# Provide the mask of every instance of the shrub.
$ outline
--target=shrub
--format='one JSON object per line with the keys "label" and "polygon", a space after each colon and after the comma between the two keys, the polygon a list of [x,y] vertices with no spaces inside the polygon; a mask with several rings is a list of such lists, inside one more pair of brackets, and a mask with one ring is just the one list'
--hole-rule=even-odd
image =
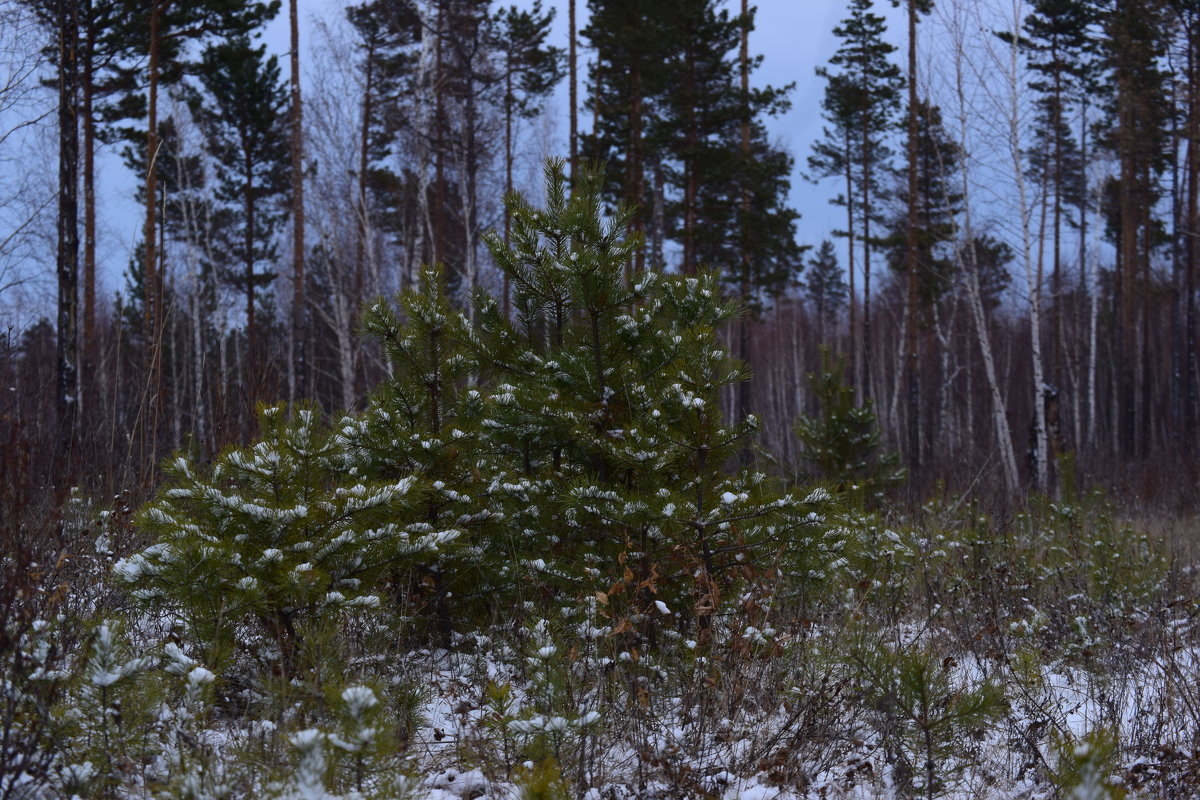
{"label": "shrub", "polygon": [[315,411],[303,407],[290,416],[278,407],[261,411],[262,439],[251,447],[229,450],[208,470],[180,456],[170,465],[168,486],[138,515],[141,527],[158,541],[115,566],[116,575],[133,589],[134,597],[177,613],[210,665],[220,665],[235,649],[236,634],[245,624],[276,645],[279,662],[286,670],[307,629],[325,617],[368,612],[381,604],[379,578],[387,568],[420,560],[453,542],[459,532],[415,522],[411,510],[422,493],[412,475],[392,480],[365,480],[349,456],[345,439],[320,422]]}
{"label": "shrub", "polygon": [[800,416],[795,425],[796,433],[803,447],[802,459],[807,471],[806,478],[830,481],[856,505],[878,502],[885,488],[901,483],[905,478],[905,471],[898,466],[899,461],[897,453],[883,451],[872,402],[868,399],[862,406],[856,402],[854,391],[845,381],[845,355],[832,358],[827,348],[822,350],[822,372],[808,376],[819,410],[818,417]]}
{"label": "shrub", "polygon": [[[397,308],[379,299],[366,310],[365,328],[383,344],[391,375],[372,395],[365,411],[326,426],[312,408],[263,410],[260,442],[224,453],[210,470],[180,456],[170,466],[168,483],[137,518],[155,543],[117,565],[117,573],[139,599],[180,619],[200,661],[221,674],[232,653],[259,659],[258,691],[279,672],[279,718],[289,724],[309,711],[292,712],[291,685],[307,679],[311,706],[334,707],[324,689],[338,682],[336,656],[350,651],[347,622],[375,620],[396,631],[408,610],[435,622],[423,632],[449,647],[454,632],[502,620],[514,627],[587,609],[589,658],[637,658],[670,633],[689,658],[703,658],[722,615],[737,611],[762,624],[780,586],[820,580],[846,548],[853,533],[831,521],[832,499],[827,491],[792,496],[762,473],[733,466],[756,427],[754,418],[728,421],[721,407],[721,392],[746,374],[719,343],[718,329],[738,313],[713,276],[626,275],[636,241],[625,237],[626,212],[605,219],[598,174],[583,174],[568,197],[561,162],[547,167],[544,211],[512,197],[513,246],[492,235],[487,244],[512,285],[516,317],[507,320],[493,298],[477,293],[473,323],[450,306],[439,269],[426,270],[417,287],[400,296]],[[595,720],[556,710],[557,699],[538,708],[539,719],[561,717],[587,737]],[[563,747],[551,736],[556,764],[566,765],[580,747]],[[535,735],[532,716],[515,721],[531,730],[504,733]],[[309,737],[311,758],[326,753]]]}

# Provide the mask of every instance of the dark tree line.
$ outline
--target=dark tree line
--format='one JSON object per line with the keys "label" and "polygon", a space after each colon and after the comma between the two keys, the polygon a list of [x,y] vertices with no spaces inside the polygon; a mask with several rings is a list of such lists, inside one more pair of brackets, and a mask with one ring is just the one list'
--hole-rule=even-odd
{"label": "dark tree line", "polygon": [[[1188,0],[1034,0],[1019,21],[993,12],[973,42],[954,41],[956,14],[984,20],[980,5],[953,0],[848,0],[829,64],[821,68],[823,133],[806,158],[806,177],[833,185],[846,221],[823,242],[800,243],[789,199],[795,158],[771,140],[767,125],[791,103],[791,90],[755,81],[754,7],[729,0],[589,0],[585,25],[570,1],[563,21],[544,3],[512,8],[489,0],[367,0],[302,41],[292,2],[290,53],[268,54],[260,34],[281,5],[203,0],[10,0],[31,12],[48,35],[45,101],[54,105],[59,159],[55,321],[8,334],[0,365],[13,388],[0,411],[21,423],[31,440],[54,442],[56,481],[104,475],[107,489],[152,474],[157,460],[179,446],[209,455],[254,433],[256,403],[282,397],[315,400],[330,413],[357,406],[387,366],[358,335],[363,302],[413,285],[423,263],[444,263],[451,299],[469,314],[473,292],[492,293],[511,316],[511,289],[483,246],[486,230],[511,234],[510,214],[498,199],[521,185],[537,153],[549,98],[567,80],[571,176],[588,160],[601,164],[609,209],[629,208],[627,282],[646,271],[713,269],[748,311],[725,335],[756,377],[724,398],[736,412],[763,418],[759,444],[787,471],[801,460],[791,428],[795,414],[819,412],[804,375],[820,368],[822,344],[848,355],[846,378],[859,401],[875,403],[888,445],[902,451],[916,497],[939,478],[1014,495],[1027,486],[1053,491],[1064,480],[1135,481],[1168,464],[1191,465],[1200,406],[1196,340],[1196,236],[1200,231],[1200,5]],[[126,264],[97,264],[98,150],[121,150],[146,216]],[[962,63],[1012,94],[1014,163],[1005,165],[973,139],[984,102],[965,99]],[[111,300],[97,294],[97,273],[122,271],[124,288]],[[990,197],[1011,183],[1024,199],[1019,211]],[[300,75],[312,73],[302,101]]]}

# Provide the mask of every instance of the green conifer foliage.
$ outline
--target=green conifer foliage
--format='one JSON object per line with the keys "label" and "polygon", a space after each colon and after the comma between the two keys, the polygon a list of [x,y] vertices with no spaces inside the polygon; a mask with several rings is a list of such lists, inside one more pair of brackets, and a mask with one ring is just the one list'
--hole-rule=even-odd
{"label": "green conifer foliage", "polygon": [[246,36],[209,46],[202,59],[200,81],[204,93],[192,91],[188,100],[193,114],[198,118],[207,137],[206,147],[216,161],[218,206],[214,218],[219,265],[229,281],[239,288],[246,300],[247,332],[252,366],[257,355],[255,320],[258,292],[272,284],[274,273],[260,267],[275,258],[275,231],[285,215],[285,194],[289,187],[290,151],[287,127],[288,93],[281,80],[277,57],[266,55],[265,45],[254,47]]}
{"label": "green conifer foliage", "polygon": [[363,329],[381,342],[393,377],[379,388],[367,410],[347,431],[371,472],[391,478],[418,472],[433,480],[449,478],[457,483],[461,478],[453,463],[463,457],[463,449],[454,443],[468,437],[463,429],[476,431],[481,405],[479,392],[464,390],[465,382],[476,370],[474,357],[461,347],[466,335],[465,321],[451,306],[445,294],[441,269],[428,269],[422,273],[420,287],[399,297],[403,320],[389,304],[379,300],[368,306]]}
{"label": "green conifer foliage", "polygon": [[494,300],[480,295],[476,346],[484,372],[496,376],[489,400],[498,449],[530,481],[530,502],[511,510],[511,526],[526,533],[537,552],[556,556],[559,564],[584,564],[569,571],[569,587],[593,586],[609,603],[621,598],[637,610],[671,614],[691,608],[703,629],[735,575],[753,574],[757,558],[767,553],[806,552],[817,528],[802,518],[806,505],[777,491],[761,473],[728,469],[756,425],[754,418],[727,424],[720,406],[720,390],[746,378],[743,369],[720,344],[716,332],[739,311],[724,295],[716,275],[670,276],[644,272],[633,286],[623,280],[625,263],[641,242],[624,236],[628,211],[604,221],[600,173],[584,171],[568,198],[561,162],[547,168],[547,206],[542,212],[512,197],[513,245],[507,248],[495,235],[488,240],[493,256],[512,283],[517,318],[510,322],[502,317]]}
{"label": "green conifer foliage", "polygon": [[506,118],[513,115],[524,118],[532,118],[539,109],[538,103],[550,94],[562,76],[562,48],[546,45],[555,14],[553,9],[544,12],[540,0],[535,0],[532,9],[521,9],[516,6],[501,9],[495,14],[494,44],[503,62],[506,85],[504,103]]}
{"label": "green conifer foliage", "polygon": [[[850,0],[847,17],[832,31],[842,42],[827,67],[817,68],[817,75],[827,81],[822,107],[827,126],[807,162],[815,178],[837,178],[845,188],[832,202],[846,208],[846,228],[833,234],[848,238],[851,353],[856,365],[856,378],[868,395],[872,390],[872,258],[878,236],[871,228],[884,222],[883,210],[891,193],[884,180],[890,174],[893,152],[886,142],[896,123],[904,80],[898,67],[889,60],[897,48],[886,41],[886,19],[872,12],[874,0]],[[857,300],[862,295],[862,321],[859,329]],[[861,290],[855,287],[856,275],[863,275]],[[861,262],[855,262],[861,246]]]}
{"label": "green conifer foliage", "polygon": [[898,67],[888,59],[897,48],[885,40],[886,18],[872,12],[873,0],[851,0],[847,17],[832,31],[842,43],[830,61],[836,72],[824,67],[817,68],[817,75],[828,82],[821,108],[830,127],[823,130],[823,138],[815,144],[808,163],[815,176],[845,179],[845,193],[833,202],[848,207],[851,229],[838,234],[853,237],[869,236],[871,221],[882,222],[879,207],[888,194],[881,180],[888,172],[893,153],[884,140],[895,124],[904,82]]}
{"label": "green conifer foliage", "polygon": [[1029,68],[1035,75],[1029,86],[1038,93],[1035,142],[1029,153],[1032,176],[1058,194],[1057,203],[1078,207],[1087,200],[1082,195],[1086,180],[1078,177],[1084,166],[1078,143],[1069,125],[1071,98],[1086,91],[1095,69],[1095,38],[1092,28],[1099,16],[1092,0],[1037,0],[1025,20],[1020,44],[1029,56]]}
{"label": "green conifer foliage", "polygon": [[347,19],[354,29],[359,71],[362,87],[360,128],[357,134],[359,151],[358,200],[362,207],[357,210],[360,226],[370,225],[385,231],[407,246],[415,210],[416,181],[410,170],[397,170],[390,161],[396,154],[401,137],[413,124],[414,116],[402,101],[419,92],[417,64],[422,33],[421,17],[414,0],[368,0],[346,8]]}
{"label": "green conifer foliage", "polygon": [[828,350],[822,349],[822,372],[808,376],[819,407],[819,415],[815,417],[801,416],[796,422],[796,432],[804,448],[803,458],[808,477],[831,481],[854,502],[860,503],[878,498],[886,487],[897,484],[904,479],[904,471],[898,467],[898,456],[894,453],[882,453],[880,437],[872,402],[868,399],[863,406],[856,402],[853,389],[845,382],[845,356],[832,358]]}
{"label": "green conifer foliage", "polygon": [[218,665],[234,651],[234,633],[246,624],[278,645],[285,666],[308,626],[325,615],[358,613],[378,607],[377,578],[388,567],[420,560],[456,539],[456,532],[407,524],[421,495],[415,477],[373,481],[358,474],[343,437],[334,434],[310,408],[298,409],[290,418],[278,407],[261,411],[262,438],[251,447],[229,450],[208,470],[179,456],[168,469],[169,483],[139,515],[140,527],[158,542],[116,566],[116,575],[133,588],[135,597],[177,614],[188,632],[199,641],[210,664]]}
{"label": "green conifer foliage", "polygon": [[[445,635],[454,619],[449,598],[486,603],[508,577],[502,537],[496,535],[495,525],[504,517],[489,499],[493,489],[484,479],[490,472],[486,440],[483,394],[468,385],[478,370],[476,357],[463,346],[467,337],[466,320],[452,307],[440,268],[424,270],[418,286],[399,297],[400,314],[380,299],[368,306],[364,319],[364,331],[380,341],[393,377],[379,387],[363,415],[343,421],[342,432],[365,477],[389,482],[417,475],[429,489],[412,509],[412,529],[431,533],[453,529],[455,536],[465,535],[457,549],[441,552],[423,575],[427,586],[410,599],[431,605],[430,612]],[[485,561],[495,570],[483,569]]]}
{"label": "green conifer foliage", "polygon": [[1014,251],[1005,243],[988,234],[976,235],[968,246],[974,251],[970,256],[977,272],[984,306],[989,313],[993,312],[998,308],[1011,281],[1008,266],[1014,259]]}
{"label": "green conifer foliage", "polygon": [[832,241],[825,239],[810,262],[806,277],[802,282],[805,295],[812,305],[817,314],[818,328],[822,336],[831,338],[826,328],[831,315],[835,315],[848,301],[848,289],[843,272],[839,265]]}
{"label": "green conifer foliage", "polygon": [[624,268],[639,240],[625,235],[628,212],[605,218],[599,171],[582,171],[569,197],[562,162],[549,164],[544,211],[511,194],[512,245],[493,233],[487,243],[511,282],[516,317],[506,318],[497,299],[479,292],[474,323],[452,309],[440,270],[426,270],[418,287],[400,296],[398,313],[380,299],[366,309],[365,329],[380,339],[392,373],[361,413],[324,427],[311,409],[263,411],[261,442],[223,455],[211,471],[177,458],[170,483],[138,518],[157,543],[117,567],[138,597],[176,612],[214,664],[233,647],[233,630],[248,624],[279,649],[286,670],[291,649],[334,611],[345,616],[383,605],[381,595],[410,599],[442,638],[502,613],[520,615],[525,603],[602,602],[620,632],[641,635],[634,625],[696,626],[703,642],[714,614],[732,602],[751,603],[790,572],[809,577],[843,549],[845,532],[830,532],[819,515],[829,495],[820,492],[803,501],[782,493],[762,473],[731,467],[756,425],[753,417],[730,424],[721,409],[720,392],[746,376],[719,341],[718,330],[739,312],[714,275],[672,276],[644,273],[635,285],[625,283]]}
{"label": "green conifer foliage", "polygon": [[[594,130],[581,138],[582,152],[608,164],[606,198],[636,206],[640,211],[630,219],[631,229],[646,233],[650,247],[637,250],[634,265],[662,266],[664,238],[676,241],[681,249],[680,271],[691,273],[700,265],[722,272],[727,285],[753,307],[760,295],[776,295],[788,288],[800,264],[803,249],[794,242],[798,214],[787,202],[793,158],[769,141],[764,119],[787,111],[791,86],[741,89],[738,52],[743,27],[753,29],[753,11],[744,19],[715,0],[668,0],[650,4],[635,0],[589,0],[590,22],[582,33],[597,53],[592,67]],[[757,69],[762,57],[751,57],[747,70]],[[749,141],[743,143],[743,121]]]}
{"label": "green conifer foliage", "polygon": [[[954,264],[951,248],[957,231],[957,218],[962,210],[963,199],[958,176],[963,155],[958,145],[945,129],[940,108],[926,99],[917,104],[918,132],[916,146],[917,188],[916,228],[918,301],[921,313],[927,315],[950,288]],[[890,264],[898,273],[906,274],[907,216],[899,216],[893,220],[891,235],[885,240]],[[907,204],[909,192],[903,187],[898,196]]]}

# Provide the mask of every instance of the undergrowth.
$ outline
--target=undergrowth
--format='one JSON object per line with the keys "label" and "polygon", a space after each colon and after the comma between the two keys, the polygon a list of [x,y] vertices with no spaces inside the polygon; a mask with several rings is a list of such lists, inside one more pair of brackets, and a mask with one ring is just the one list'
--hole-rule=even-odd
{"label": "undergrowth", "polygon": [[[1044,797],[1186,796],[1200,791],[1200,661],[1194,621],[1200,608],[1188,565],[1174,564],[1165,543],[1121,522],[1104,496],[1067,490],[998,521],[967,500],[933,499],[917,510],[888,507],[883,490],[901,478],[871,432],[874,417],[835,385],[839,366],[820,376],[830,414],[852,426],[801,424],[825,486],[796,486],[741,466],[755,421],[725,421],[719,395],[745,374],[720,346],[715,331],[735,314],[714,277],[644,276],[628,285],[623,217],[603,219],[595,174],[568,198],[559,165],[550,167],[545,211],[513,199],[514,247],[489,242],[514,287],[514,320],[480,294],[473,322],[451,308],[436,269],[394,306],[378,300],[365,315],[395,370],[362,413],[325,421],[315,409],[263,408],[261,440],[202,464],[181,455],[157,496],[140,510],[76,498],[44,498],[16,472],[1,474],[5,552],[0,618],[0,797],[313,798]],[[867,447],[869,458],[834,450]]]}

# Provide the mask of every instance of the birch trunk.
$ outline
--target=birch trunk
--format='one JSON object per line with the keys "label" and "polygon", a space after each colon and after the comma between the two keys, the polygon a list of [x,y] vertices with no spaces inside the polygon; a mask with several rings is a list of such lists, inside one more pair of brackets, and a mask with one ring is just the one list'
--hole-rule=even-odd
{"label": "birch trunk", "polygon": [[1087,255],[1088,207],[1087,197],[1088,187],[1086,172],[1088,161],[1088,102],[1086,92],[1081,100],[1081,160],[1084,168],[1081,174],[1081,195],[1084,199],[1080,207],[1080,264],[1081,280],[1087,295],[1088,311],[1086,386],[1086,442],[1089,447],[1094,447],[1096,438],[1096,393],[1098,289],[1095,278],[1089,273],[1090,260]]}
{"label": "birch trunk", "polygon": [[[955,92],[958,108],[959,146],[964,156],[960,173],[963,209],[961,243],[955,251],[958,270],[964,275],[967,294],[967,303],[984,371],[991,407],[992,431],[1000,461],[1005,487],[1012,497],[1019,491],[1019,475],[1006,406],[991,340],[989,325],[983,302],[974,242],[971,182],[971,146],[969,135],[971,115],[967,95],[967,31],[979,27],[956,13],[949,21],[954,33],[955,51]],[[962,7],[956,4],[953,10],[960,13]]]}
{"label": "birch trunk", "polygon": [[936,422],[931,425],[931,448],[933,452],[952,453],[956,452],[958,444],[954,430],[955,426],[950,423],[949,391],[951,380],[950,358],[951,354],[950,338],[948,329],[952,323],[952,314],[949,320],[945,318],[939,305],[935,303],[932,310],[933,320],[933,333],[940,349],[939,356],[940,377],[937,387]]}
{"label": "birch trunk", "polygon": [[344,293],[335,298],[334,307],[337,320],[334,326],[341,387],[341,403],[344,410],[349,411],[354,408],[355,366],[356,361],[351,323],[352,313],[351,304]]}
{"label": "birch trunk", "polygon": [[192,432],[199,450],[206,458],[209,454],[209,441],[206,429],[206,410],[203,351],[205,341],[202,332],[205,319],[202,302],[205,292],[201,270],[196,254],[197,243],[201,234],[196,218],[196,210],[191,200],[193,187],[189,184],[189,172],[183,168],[181,155],[175,154],[176,174],[180,176],[182,200],[179,205],[187,239],[184,250],[190,288],[188,304],[191,321],[191,377],[193,384],[193,416]]}
{"label": "birch trunk", "polygon": [[[1020,37],[1013,36],[1009,49],[1008,78],[1009,103],[1008,108],[1008,146],[1018,198],[1021,234],[1021,257],[1023,262],[1030,307],[1031,345],[1030,356],[1033,376],[1034,404],[1033,434],[1035,451],[1034,462],[1036,485],[1043,493],[1050,488],[1048,449],[1044,397],[1044,368],[1041,347],[1041,281],[1040,270],[1034,259],[1029,205],[1021,143],[1022,123],[1020,104],[1020,88],[1024,75],[1020,65]],[[1021,12],[1021,3],[1014,3],[1013,30],[1019,30],[1024,16]]]}
{"label": "birch trunk", "polygon": [[896,444],[900,445],[899,424],[900,396],[906,379],[907,367],[906,355],[909,349],[908,340],[910,329],[907,323],[910,299],[906,291],[902,311],[901,334],[898,338],[896,361],[894,369],[893,389],[888,414],[889,430],[896,431]]}

